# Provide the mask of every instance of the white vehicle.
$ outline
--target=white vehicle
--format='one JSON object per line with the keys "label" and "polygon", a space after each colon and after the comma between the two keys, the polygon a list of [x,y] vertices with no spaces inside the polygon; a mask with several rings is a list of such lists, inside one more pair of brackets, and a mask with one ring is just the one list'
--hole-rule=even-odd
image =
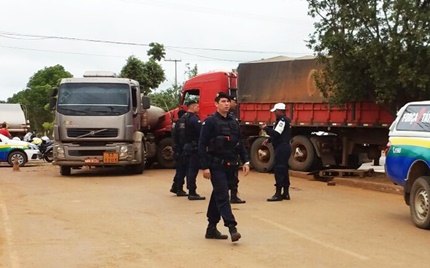
{"label": "white vehicle", "polygon": [[23,141],[10,139],[4,135],[0,134],[0,162],[8,162],[11,167],[16,159],[18,162],[19,166],[23,166],[30,160],[34,160],[38,159],[40,155],[40,151],[38,149],[36,145]]}

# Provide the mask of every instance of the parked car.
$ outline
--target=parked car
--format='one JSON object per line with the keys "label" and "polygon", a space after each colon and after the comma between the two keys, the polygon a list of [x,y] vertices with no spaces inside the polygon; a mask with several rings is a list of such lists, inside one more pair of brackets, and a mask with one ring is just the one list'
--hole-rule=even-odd
{"label": "parked car", "polygon": [[8,162],[10,166],[13,166],[15,159],[17,159],[19,166],[24,166],[29,160],[33,160],[38,159],[40,155],[40,151],[38,150],[37,146],[24,141],[12,139],[0,134],[0,162]]}
{"label": "parked car", "polygon": [[404,187],[404,196],[406,204],[410,206],[410,212],[413,223],[419,228],[430,229],[430,101],[422,101],[420,102],[411,102],[402,107],[397,114],[397,117],[390,127],[389,138],[389,147],[386,154],[385,170],[388,177],[395,183]]}

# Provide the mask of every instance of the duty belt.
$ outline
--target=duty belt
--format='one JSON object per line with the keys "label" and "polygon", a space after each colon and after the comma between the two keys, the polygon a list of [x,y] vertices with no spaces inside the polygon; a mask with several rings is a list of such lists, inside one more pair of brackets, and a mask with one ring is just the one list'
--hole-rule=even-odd
{"label": "duty belt", "polygon": [[213,157],[212,162],[213,163],[217,165],[220,165],[228,167],[235,167],[239,166],[239,162],[237,161],[221,159],[217,157]]}

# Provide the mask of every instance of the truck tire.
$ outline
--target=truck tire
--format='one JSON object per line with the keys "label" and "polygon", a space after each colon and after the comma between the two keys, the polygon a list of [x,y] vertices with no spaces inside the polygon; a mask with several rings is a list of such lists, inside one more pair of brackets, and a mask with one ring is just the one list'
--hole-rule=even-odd
{"label": "truck tire", "polygon": [[359,160],[359,156],[356,154],[350,154],[348,157],[348,168],[354,169],[358,169],[361,165],[360,161]]}
{"label": "truck tire", "polygon": [[426,177],[422,176],[424,177],[420,177],[413,183],[410,195],[410,208],[411,218],[414,224],[418,227],[424,229],[430,229],[430,177]]}
{"label": "truck tire", "polygon": [[315,150],[310,140],[305,136],[296,136],[292,138],[291,149],[292,154],[289,160],[289,165],[292,170],[301,171],[311,171],[312,168],[317,161],[316,156]]}
{"label": "truck tire", "polygon": [[70,176],[71,174],[71,167],[69,166],[60,166],[60,174],[64,176]]}
{"label": "truck tire", "polygon": [[10,166],[12,166],[14,165],[14,161],[16,160],[18,161],[18,165],[22,167],[23,166],[24,166],[27,161],[27,157],[25,153],[21,151],[16,150],[11,152],[8,157],[8,162]]}
{"label": "truck tire", "polygon": [[159,142],[157,152],[157,160],[160,167],[170,169],[175,167],[174,153],[173,150],[173,139],[170,137],[166,137]]}
{"label": "truck tire", "polygon": [[274,163],[274,149],[272,145],[272,144],[263,145],[263,143],[267,138],[263,137],[259,137],[252,143],[250,151],[250,161],[252,166],[256,171],[261,172],[267,172],[271,170],[272,170]]}

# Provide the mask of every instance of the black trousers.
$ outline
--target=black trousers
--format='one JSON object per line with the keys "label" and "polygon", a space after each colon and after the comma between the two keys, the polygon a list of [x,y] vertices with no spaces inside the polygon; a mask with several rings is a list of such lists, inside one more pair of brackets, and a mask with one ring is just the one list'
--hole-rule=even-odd
{"label": "black trousers", "polygon": [[237,223],[233,214],[229,200],[229,189],[228,185],[229,175],[229,169],[221,168],[210,168],[211,176],[211,181],[213,188],[209,203],[207,213],[208,223],[216,225],[222,217],[225,226],[236,226]]}
{"label": "black trousers", "polygon": [[229,170],[228,169],[229,174],[228,175],[228,184],[229,190],[238,192],[237,191],[238,189],[239,178],[238,180],[238,168],[236,167]]}
{"label": "black trousers", "polygon": [[190,156],[187,157],[187,169],[186,173],[187,189],[191,191],[195,191],[197,187],[196,183],[196,179],[200,168],[200,161],[197,152],[193,152]]}
{"label": "black trousers", "polygon": [[188,164],[186,160],[185,162],[182,156],[179,156],[178,158],[177,156],[175,168],[176,170],[175,175],[173,181],[176,188],[175,190],[177,191],[179,189],[183,188],[184,182],[185,184],[185,179],[188,167]]}
{"label": "black trousers", "polygon": [[291,154],[291,148],[290,144],[286,143],[281,143],[275,147],[275,160],[274,164],[275,186],[278,187],[289,187],[290,185],[289,172],[288,160]]}

